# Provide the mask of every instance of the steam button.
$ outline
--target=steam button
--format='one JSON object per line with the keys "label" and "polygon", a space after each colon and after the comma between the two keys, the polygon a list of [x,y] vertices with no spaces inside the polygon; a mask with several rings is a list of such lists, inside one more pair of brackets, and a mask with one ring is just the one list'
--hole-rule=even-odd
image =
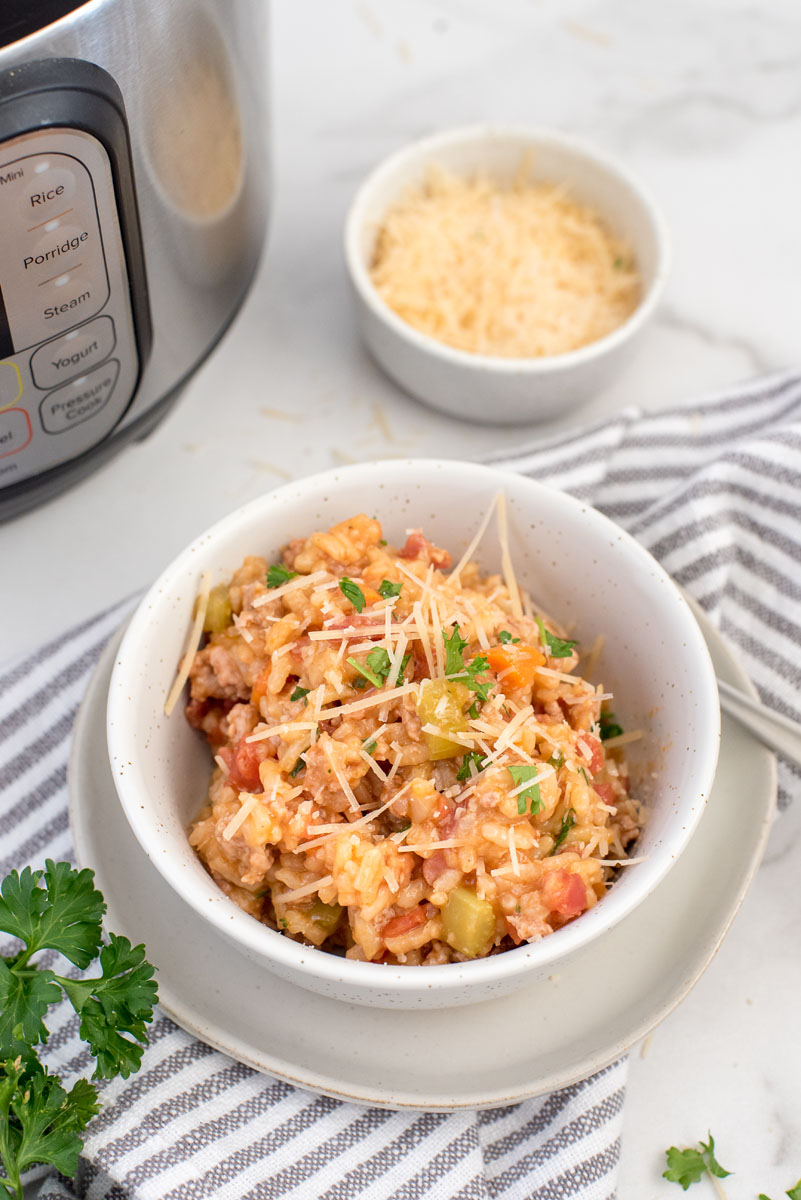
{"label": "steam button", "polygon": [[76,186],[75,176],[70,170],[52,165],[46,156],[32,167],[25,163],[25,188],[19,204],[19,211],[25,222],[26,228],[30,230],[55,217],[66,214],[71,208]]}

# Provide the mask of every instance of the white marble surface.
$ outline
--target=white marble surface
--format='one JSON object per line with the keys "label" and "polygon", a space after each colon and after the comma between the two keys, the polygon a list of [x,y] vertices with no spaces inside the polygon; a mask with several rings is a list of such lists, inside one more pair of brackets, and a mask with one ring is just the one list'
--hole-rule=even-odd
{"label": "white marble surface", "polygon": [[[726,0],[674,0],[670,5],[631,0],[366,0],[285,0],[275,5],[273,51],[276,190],[270,249],[241,318],[159,430],[63,497],[1,529],[2,601],[14,618],[0,624],[0,660],[32,645],[147,582],[192,535],[226,510],[286,478],[354,458],[408,454],[472,456],[534,436],[537,430],[471,428],[430,412],[395,389],[365,358],[353,334],[340,247],[342,218],[357,183],[376,161],[405,142],[445,126],[489,118],[552,125],[587,137],[620,156],[642,175],[663,207],[674,243],[674,266],[666,301],[637,361],[611,390],[589,399],[581,421],[632,403],[654,408],[752,374],[798,363],[801,308],[801,11],[793,0],[765,0],[736,6]],[[654,1036],[646,1057],[633,1054],[619,1192],[620,1200],[654,1200],[680,1192],[660,1179],[663,1147],[714,1132],[724,1164],[738,1171],[725,1185],[730,1199],[780,1195],[801,1176],[801,1040],[797,1019],[801,980],[801,892],[797,884],[801,836],[801,800],[774,832],[769,857],[725,945],[693,994]],[[715,1194],[704,1182],[691,1195]]]}

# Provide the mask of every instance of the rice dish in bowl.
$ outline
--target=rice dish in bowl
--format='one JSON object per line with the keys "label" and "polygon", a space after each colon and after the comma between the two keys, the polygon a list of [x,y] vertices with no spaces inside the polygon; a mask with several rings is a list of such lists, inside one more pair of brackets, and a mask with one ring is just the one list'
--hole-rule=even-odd
{"label": "rice dish in bowl", "polygon": [[474,561],[453,562],[449,551],[411,529],[401,549],[388,545],[378,520],[360,513],[328,529],[290,540],[278,564],[250,555],[227,582],[216,586],[206,602],[204,643],[193,657],[187,718],[204,733],[216,758],[208,799],[190,831],[190,841],[217,884],[247,913],[285,935],[357,961],[429,966],[482,957],[541,939],[587,911],[605,894],[639,832],[642,806],[630,794],[625,747],[641,733],[624,734],[608,707],[613,696],[582,676],[577,645],[519,589],[514,576],[483,575]]}
{"label": "rice dish in bowl", "polygon": [[[575,953],[627,915],[662,879],[691,837],[713,782],[719,736],[719,710],[713,669],[701,633],[675,585],[644,549],[590,506],[527,478],[467,462],[395,460],[343,468],[287,484],[239,509],[198,537],[168,567],[136,609],[119,649],[109,690],[107,729],[112,774],[127,820],[153,865],[196,915],[199,954],[207,924],[224,934],[241,952],[295,984],[347,1002],[408,1009],[478,1002],[508,992]],[[349,522],[361,512],[359,554],[313,560],[333,528]],[[189,725],[182,686],[196,660],[196,701]],[[419,706],[430,685],[452,693],[448,703]],[[575,877],[562,901],[544,877]],[[259,843],[254,824],[267,815],[277,823]],[[500,536],[493,504],[501,491],[507,498]],[[211,656],[216,642],[226,649],[231,676]],[[316,901],[322,906],[320,930],[306,921]],[[187,672],[175,681],[176,662],[185,646]],[[269,645],[259,623],[282,630]],[[269,583],[270,568],[298,576]],[[429,738],[452,743],[440,759]],[[454,565],[433,561],[438,549],[452,554]],[[165,716],[165,699],[173,683],[174,712]],[[542,730],[563,746],[563,765]],[[581,689],[589,706],[567,705]],[[522,616],[513,608],[513,587],[519,587]],[[381,595],[384,584],[402,588],[396,597]],[[258,778],[247,774],[248,756],[256,760]],[[349,875],[355,891],[337,890]]]}

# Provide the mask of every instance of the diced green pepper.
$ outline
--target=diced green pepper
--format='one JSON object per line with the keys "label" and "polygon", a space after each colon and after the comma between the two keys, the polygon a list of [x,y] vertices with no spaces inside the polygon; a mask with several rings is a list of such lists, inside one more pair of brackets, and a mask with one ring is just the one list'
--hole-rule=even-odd
{"label": "diced green pepper", "polygon": [[488,901],[480,899],[473,890],[465,886],[458,886],[451,891],[442,912],[442,928],[444,940],[454,949],[470,957],[476,957],[489,949],[495,930],[495,915],[492,906]]}
{"label": "diced green pepper", "polygon": [[204,623],[204,631],[210,633],[220,633],[231,624],[233,615],[230,594],[228,587],[224,585],[217,585],[210,590]]}
{"label": "diced green pepper", "polygon": [[[427,680],[422,686],[418,706],[418,715],[423,725],[432,724],[446,733],[465,732],[468,728],[468,722],[462,707],[463,688],[460,684],[444,679]],[[427,733],[423,733],[431,760],[441,760],[465,754],[465,746],[444,736]]]}
{"label": "diced green pepper", "polygon": [[311,903],[300,903],[297,907],[283,906],[279,896],[274,903],[280,926],[293,935],[301,935],[314,945],[319,946],[334,932],[340,921],[343,910],[340,905],[326,905],[317,898]]}

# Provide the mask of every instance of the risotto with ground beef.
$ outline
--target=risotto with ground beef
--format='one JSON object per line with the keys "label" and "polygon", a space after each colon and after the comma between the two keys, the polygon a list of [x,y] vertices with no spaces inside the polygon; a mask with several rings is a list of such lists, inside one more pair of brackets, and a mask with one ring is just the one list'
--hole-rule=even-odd
{"label": "risotto with ground beef", "polygon": [[539,939],[587,911],[603,894],[641,828],[641,807],[631,795],[622,745],[628,740],[608,711],[609,694],[578,674],[577,645],[507,577],[483,574],[469,558],[452,569],[451,555],[415,529],[400,550],[386,544],[378,520],[359,514],[330,529],[290,541],[277,565],[249,556],[226,584],[212,588],[205,608],[204,639],[193,660],[187,719],[208,738],[215,762],[207,801],[189,830],[191,843],[217,884],[248,914],[294,939],[362,961],[429,965],[476,958]]}

